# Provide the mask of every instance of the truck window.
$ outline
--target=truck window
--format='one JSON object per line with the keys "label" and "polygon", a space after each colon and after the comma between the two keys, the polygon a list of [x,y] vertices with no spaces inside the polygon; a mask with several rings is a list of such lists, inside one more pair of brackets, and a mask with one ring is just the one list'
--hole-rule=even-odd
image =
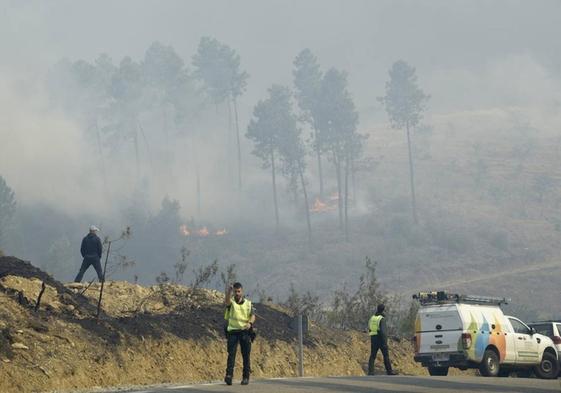
{"label": "truck window", "polygon": [[556,324],[557,330],[558,331],[557,334],[559,336],[561,336],[561,324],[557,323],[559,324]]}
{"label": "truck window", "polygon": [[509,318],[509,320],[515,332],[515,333],[524,334],[529,334],[530,332],[527,326],[515,319],[511,318]]}
{"label": "truck window", "polygon": [[550,323],[546,324],[532,324],[531,326],[535,329],[537,333],[550,337],[554,337],[553,329],[553,325]]}

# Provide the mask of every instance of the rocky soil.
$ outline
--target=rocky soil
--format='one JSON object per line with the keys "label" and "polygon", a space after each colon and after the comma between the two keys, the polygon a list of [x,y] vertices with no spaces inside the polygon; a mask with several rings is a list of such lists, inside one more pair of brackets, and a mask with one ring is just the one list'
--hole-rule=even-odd
{"label": "rocky soil", "polygon": [[[29,263],[12,257],[0,257],[0,391],[5,393],[16,392],[63,391],[115,386],[183,382],[216,381],[223,377],[226,353],[223,332],[223,295],[215,291],[189,288],[179,285],[168,284],[145,287],[126,282],[108,282],[105,286],[101,316],[95,319],[96,305],[100,288],[99,284],[62,284]],[[307,375],[364,375],[369,347],[368,337],[362,332],[332,330],[312,324],[305,340],[305,371]],[[258,317],[257,321],[258,335],[252,353],[253,378],[292,376],[297,374],[296,334],[290,327],[291,318],[281,307],[270,304],[257,304]],[[395,368],[406,374],[424,374],[424,370],[413,363],[411,343],[394,341],[390,343]],[[45,289],[37,309],[37,299],[44,282]],[[238,364],[236,378],[241,369]]]}

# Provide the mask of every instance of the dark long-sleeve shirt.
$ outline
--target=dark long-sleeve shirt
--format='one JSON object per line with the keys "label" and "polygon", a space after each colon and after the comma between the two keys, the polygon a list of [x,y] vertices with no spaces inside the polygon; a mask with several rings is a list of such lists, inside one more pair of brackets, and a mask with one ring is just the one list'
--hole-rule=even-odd
{"label": "dark long-sleeve shirt", "polygon": [[95,234],[91,233],[83,238],[80,249],[82,257],[84,258],[88,257],[101,259],[102,255],[102,244],[100,238]]}

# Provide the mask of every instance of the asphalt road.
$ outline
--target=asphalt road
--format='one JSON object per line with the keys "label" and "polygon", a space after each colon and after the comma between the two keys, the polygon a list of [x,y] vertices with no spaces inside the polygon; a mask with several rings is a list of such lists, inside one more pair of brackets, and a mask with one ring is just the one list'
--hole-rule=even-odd
{"label": "asphalt road", "polygon": [[199,385],[173,385],[162,387],[153,387],[129,391],[137,393],[195,393],[218,392],[271,393],[290,393],[303,392],[332,393],[337,392],[360,393],[389,392],[433,392],[437,393],[460,392],[488,392],[545,393],[556,392],[561,393],[561,380],[520,379],[516,378],[451,377],[431,377],[389,376],[382,375],[371,377],[349,377],[272,379],[252,381],[249,386],[241,386],[237,380],[232,386],[227,386],[223,383]]}

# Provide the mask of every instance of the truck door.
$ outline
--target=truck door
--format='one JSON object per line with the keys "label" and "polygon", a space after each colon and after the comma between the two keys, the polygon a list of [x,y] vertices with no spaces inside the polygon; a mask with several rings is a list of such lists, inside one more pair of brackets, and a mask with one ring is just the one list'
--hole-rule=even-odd
{"label": "truck door", "polygon": [[514,342],[516,354],[516,363],[521,364],[535,364],[539,363],[539,357],[538,344],[531,334],[529,327],[516,318],[508,317],[509,321],[511,324],[514,331]]}
{"label": "truck door", "polygon": [[[440,306],[434,306],[420,309],[418,313],[418,324],[416,332],[420,353],[440,353],[457,352],[462,332],[462,323],[456,305],[444,305]],[[443,355],[443,359],[447,357]]]}

